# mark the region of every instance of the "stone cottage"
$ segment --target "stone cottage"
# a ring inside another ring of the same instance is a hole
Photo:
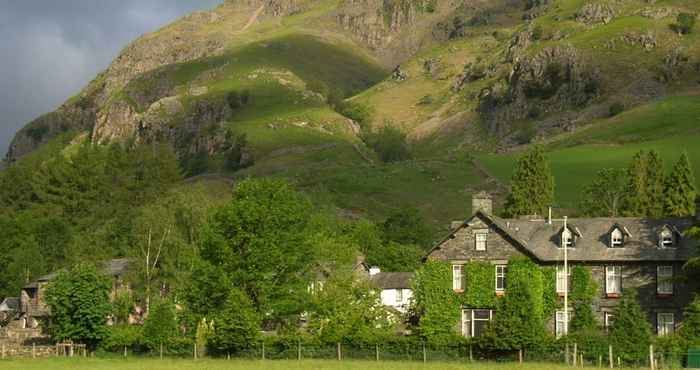
[[[556,266],[556,291],[561,295],[570,285],[563,269],[563,252],[566,247],[570,266],[581,265],[590,268],[592,278],[599,286],[593,309],[601,327],[607,328],[614,320],[613,311],[625,289],[636,288],[641,307],[647,312],[649,321],[658,335],[672,334],[678,327],[683,318],[683,310],[698,287],[695,282],[685,282],[678,278],[686,261],[696,254],[697,242],[684,233],[700,219],[700,205],[696,217],[658,219],[636,218],[591,218],[569,219],[565,229],[563,221],[533,217],[513,219],[504,219],[493,215],[492,201],[487,193],[474,195],[471,216],[468,220],[453,222],[450,234],[436,245],[427,257],[448,262],[452,265],[452,288],[459,293],[465,291],[464,265],[471,261],[484,261],[493,264],[494,283],[493,290],[495,295],[507,294],[507,262],[512,257],[525,256],[542,266]],[[462,307],[461,334],[470,337],[480,336],[493,315],[493,310],[482,307]],[[564,312],[558,311],[550,320],[550,327],[558,336],[565,333]]]

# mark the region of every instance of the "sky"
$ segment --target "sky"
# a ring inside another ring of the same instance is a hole
[[[15,132],[27,123],[42,114],[52,111],[80,90],[101,71],[105,69],[126,45],[144,33],[155,30],[195,10],[211,9],[224,0],[0,0],[0,159],[4,155]]]

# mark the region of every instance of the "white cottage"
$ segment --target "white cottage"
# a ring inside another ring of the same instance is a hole
[[[413,292],[411,288],[411,281],[414,275],[412,272],[383,272],[377,267],[373,267],[369,269],[370,281],[374,283],[377,288],[381,289],[381,300],[383,305],[394,309],[402,313],[406,313],[413,296]]]

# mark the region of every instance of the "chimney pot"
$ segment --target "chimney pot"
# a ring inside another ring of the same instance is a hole
[[[378,274],[382,271],[381,270],[378,266],[372,266],[369,271],[370,276],[373,276]]]
[[[492,197],[487,192],[483,191],[478,193],[477,193],[472,196],[472,214],[476,214],[479,210],[480,211],[487,214],[493,214],[493,204]]]

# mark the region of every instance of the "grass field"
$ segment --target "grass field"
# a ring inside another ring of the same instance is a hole
[[[331,360],[285,361],[264,361],[212,360],[157,360],[133,359],[129,360],[115,359],[111,360],[103,359],[79,359],[75,360],[65,359],[26,360],[0,361],[0,368],[7,370],[161,370],[169,369],[188,370],[256,370],[260,369],[281,370],[314,370],[318,369],[339,370],[369,369],[386,370],[412,369],[441,370],[465,369],[482,370],[503,370],[516,368],[523,370],[561,370],[569,368],[562,365],[539,363],[534,363],[519,365],[512,363],[481,363],[477,364],[445,363],[394,362],[344,361],[340,362]]]

